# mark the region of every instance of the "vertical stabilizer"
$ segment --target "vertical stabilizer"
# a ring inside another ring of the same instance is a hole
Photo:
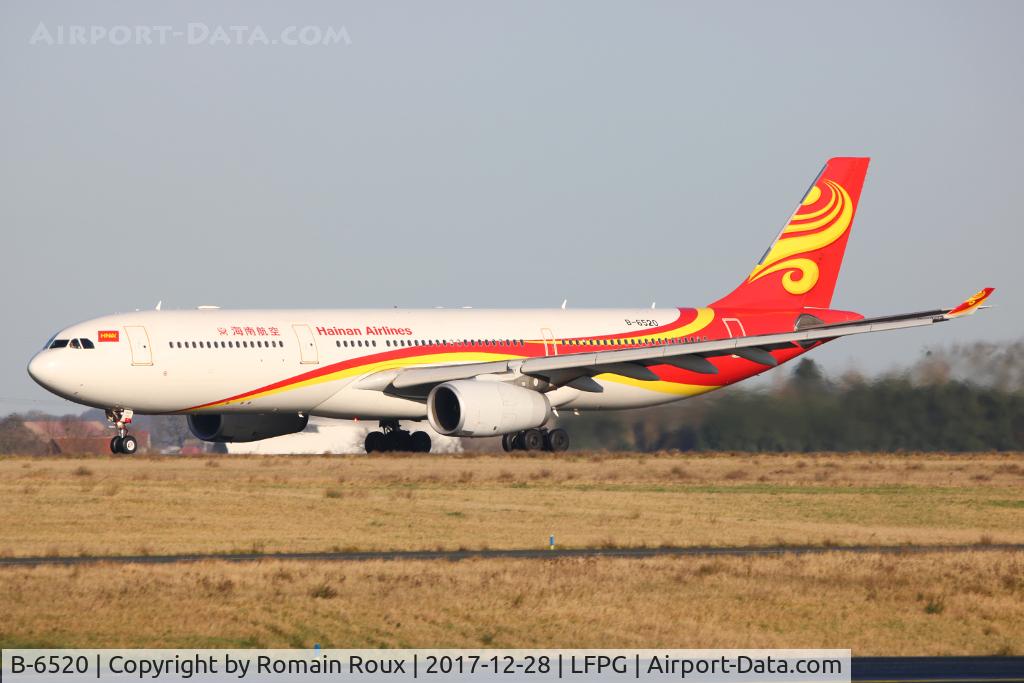
[[[713,307],[791,309],[807,307],[826,308],[830,306],[869,162],[869,158],[839,157],[830,159],[809,188],[789,221],[749,275],[733,292],[712,304]]]

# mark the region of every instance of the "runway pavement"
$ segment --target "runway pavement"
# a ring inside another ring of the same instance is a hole
[[[154,555],[96,555],[17,557],[0,557],[0,566],[84,565],[102,563],[125,564],[166,564],[211,561],[246,562],[279,561],[314,561],[431,560],[457,561],[477,558],[492,559],[558,559],[588,557],[640,558],[670,556],[748,556],[801,555],[831,553],[863,553],[908,554],[952,552],[1024,551],[1024,544],[961,545],[833,546],[745,546],[735,547],[691,546],[644,548],[576,548],[552,549],[545,547],[533,549],[457,550],[405,550],[337,552],[233,553]]]

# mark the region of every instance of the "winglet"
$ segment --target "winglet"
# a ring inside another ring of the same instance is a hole
[[[960,304],[946,313],[943,317],[949,319],[966,315],[972,314],[978,310],[987,299],[995,290],[991,287],[987,287],[976,293]]]

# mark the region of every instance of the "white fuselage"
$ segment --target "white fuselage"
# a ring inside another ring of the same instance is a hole
[[[532,357],[706,339],[716,315],[710,309],[490,310],[456,309],[401,310],[242,310],[146,311],[107,316],[72,325],[55,335],[56,340],[89,340],[94,348],[72,348],[74,344],[41,350],[32,360],[28,371],[44,387],[72,401],[101,408],[128,408],[140,413],[255,413],[298,412],[316,416],[370,419],[422,419],[426,413],[424,402],[358,386],[361,380],[387,369]],[[601,392],[584,392],[564,386],[551,393],[552,406],[583,409],[628,408],[664,403],[718,388],[722,382],[699,384],[671,381],[641,382],[616,375],[598,375]]]

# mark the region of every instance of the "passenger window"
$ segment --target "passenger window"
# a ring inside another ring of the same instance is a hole
[[[169,342],[169,346],[170,348],[174,348],[174,342]]]

